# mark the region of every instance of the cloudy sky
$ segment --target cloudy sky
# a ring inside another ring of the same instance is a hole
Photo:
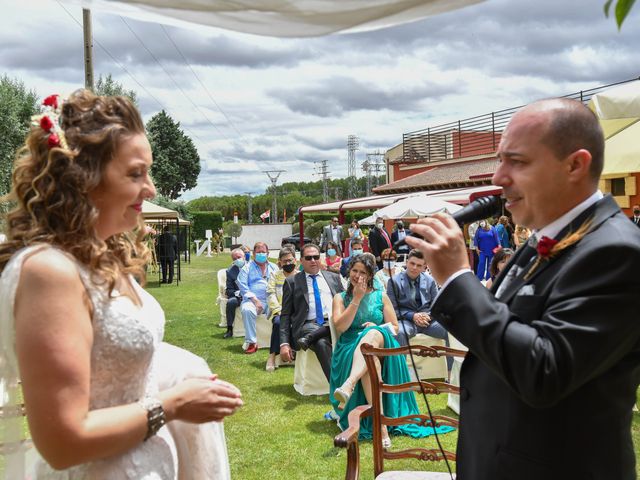
[[[127,88],[136,90],[145,120],[164,108],[194,140],[203,163],[197,187],[182,196],[186,201],[200,196],[248,192],[262,193],[269,182],[264,170],[285,170],[279,181],[314,181],[314,162],[327,159],[331,177],[347,176],[347,135],[358,135],[361,146],[356,158],[359,166],[367,153],[386,150],[402,141],[402,133],[519,105],[547,96],[561,95],[640,76],[640,6],[634,10],[619,33],[614,21],[603,16],[604,0],[558,1],[490,0],[473,6],[401,26],[371,32],[306,39],[277,39],[230,32],[209,27],[179,27],[148,23],[94,11],[93,16],[95,77],[110,73]],[[43,97],[53,92],[64,94],[84,85],[81,8],[51,0],[0,1],[0,73],[19,79]]]

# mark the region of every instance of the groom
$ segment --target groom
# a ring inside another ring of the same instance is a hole
[[[435,280],[443,286],[430,313],[470,350],[461,369],[461,410],[457,462],[458,480],[535,479],[634,479],[636,467],[631,431],[632,411],[640,378],[640,230],[623,215],[613,198],[597,191],[604,160],[604,137],[596,116],[578,101],[552,98],[531,104],[516,113],[503,133],[497,153],[499,164],[491,181],[502,188],[515,223],[533,228],[537,246],[526,245],[518,251],[499,275],[491,291],[484,288],[470,270],[462,233],[453,218],[438,214],[411,227],[427,241],[407,238],[408,244],[423,251]]]

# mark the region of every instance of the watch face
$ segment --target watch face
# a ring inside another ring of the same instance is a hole
[[[140,403],[144,409],[148,411],[159,408],[163,408],[161,403],[157,398],[151,397],[146,397],[140,401]]]

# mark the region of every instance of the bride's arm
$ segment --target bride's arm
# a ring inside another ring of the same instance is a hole
[[[74,263],[55,251],[47,250],[35,254],[25,261],[16,293],[14,312],[15,320],[16,346],[27,416],[34,444],[47,462],[59,469],[124,452],[141,443],[147,433],[147,412],[137,403],[89,411],[91,349],[93,340],[89,300]],[[224,398],[215,395],[213,386],[218,382],[202,379],[192,379],[158,395],[167,414],[167,421],[186,416],[192,421],[206,421],[216,400],[224,402]],[[228,399],[229,409],[241,399]]]

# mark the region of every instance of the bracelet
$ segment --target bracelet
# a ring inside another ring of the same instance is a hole
[[[350,305],[358,306],[360,305],[359,301],[358,303],[352,302],[351,301]]]
[[[146,397],[139,401],[140,406],[147,411],[147,432],[144,441],[155,435],[166,423],[166,415],[161,403],[157,398],[151,397]]]

